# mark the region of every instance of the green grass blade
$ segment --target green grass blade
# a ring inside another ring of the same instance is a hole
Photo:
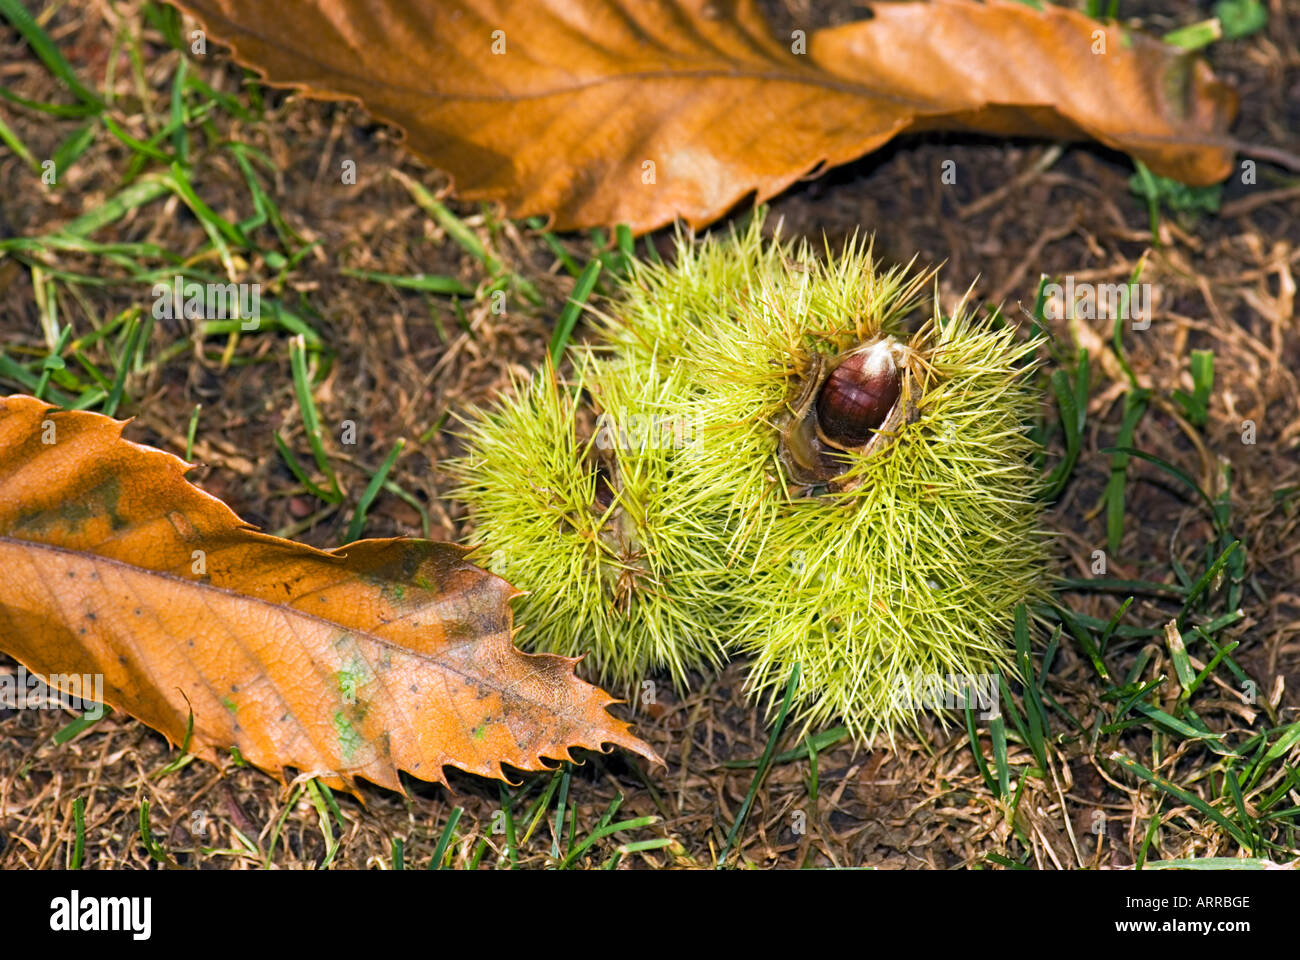
[[[52,742],[56,745],[63,745],[97,722],[109,713],[111,709],[107,706],[103,706],[101,711],[97,713],[87,712],[63,727],[53,735]]]
[[[112,390],[100,410],[108,417],[115,416],[124,392],[126,378],[131,369],[138,339],[143,325],[140,321],[139,311],[137,307],[128,322],[125,347],[118,362]]]
[[[65,224],[59,232],[64,235],[74,237],[85,237],[100,228],[119,219],[132,210],[167,194],[171,188],[166,180],[155,177],[141,179],[120,191],[100,206]]]
[[[998,791],[998,786],[991,773],[984,758],[975,726],[972,707],[968,703],[965,707],[965,717],[969,741],[976,766],[990,793],[997,795]]]
[[[778,754],[771,759],[771,765],[775,766],[799,760],[807,756],[809,751],[821,752],[849,737],[847,728],[838,726],[814,735],[808,736],[803,743],[796,747]],[[737,769],[757,767],[761,762],[761,757],[744,760],[727,761],[722,765],[726,768]]]
[[[115,138],[134,151],[169,165],[176,162],[177,158],[152,144],[135,138],[124,129],[110,116],[106,114],[102,118],[106,127]]]
[[[84,797],[76,797],[73,802],[74,840],[73,848],[68,865],[69,870],[81,870],[84,856],[85,828],[84,816],[85,802]]]
[[[343,268],[338,271],[344,276],[385,284],[400,288],[418,290],[441,295],[458,295],[467,296],[473,294],[473,290],[465,286],[452,276],[417,274],[409,276]]]
[[[554,835],[552,843],[551,854],[552,859],[558,860],[563,842],[564,829],[565,825],[564,818],[571,780],[570,766],[566,764],[563,769],[555,816]]]
[[[1250,848],[1250,839],[1238,826],[1227,818],[1218,810],[1211,806],[1198,796],[1180,788],[1165,778],[1159,776],[1135,761],[1115,751],[1111,755],[1110,759],[1167,794],[1194,808],[1214,821],[1245,849]]]
[[[507,856],[511,869],[516,868],[518,863],[518,847],[513,810],[514,799],[505,784],[498,784],[501,801],[501,809],[505,831]]]
[[[153,834],[150,827],[150,805],[148,800],[142,800],[139,814],[139,830],[142,841],[150,857],[160,864],[167,864],[168,860],[166,852]]]
[[[726,865],[736,840],[751,807],[759,785],[765,776],[770,766],[770,762],[790,708],[801,672],[801,666],[795,663],[788,681],[781,707],[773,727],[763,756],[755,773],[745,799],[730,830],[723,850],[715,867],[719,869]]]
[[[1223,34],[1222,26],[1217,18],[1213,18],[1184,26],[1164,34],[1163,38],[1164,42],[1188,52],[1199,50],[1222,38]]]
[[[621,859],[628,854],[645,851],[662,849],[671,846],[674,841],[670,838],[654,838],[620,845],[602,867],[605,871],[616,868]]]
[[[106,107],[106,103],[98,94],[81,84],[72,68],[48,35],[39,25],[19,0],[0,0],[0,16],[4,16],[19,32],[33,51],[55,77],[61,81],[76,97],[89,105],[102,109]]]
[[[187,430],[187,438],[185,452],[185,460],[192,463],[192,456],[194,444],[200,416],[203,404],[199,403],[194,406]]]
[[[558,367],[563,352],[569,341],[580,314],[598,279],[602,265],[597,258],[589,262],[576,282],[573,292],[567,300],[556,325],[549,347],[549,356],[552,364]]]
[[[1113,452],[1111,472],[1106,490],[1108,548],[1111,554],[1118,554],[1123,534],[1125,509],[1125,491],[1129,458],[1126,448],[1130,447],[1136,427],[1146,410],[1150,392],[1140,389],[1135,389],[1125,394],[1123,416],[1116,443],[1118,450]]]
[[[444,869],[444,861],[459,822],[464,811],[463,807],[456,807],[452,811],[443,830],[436,848],[429,869],[438,870]]]
[[[637,818],[600,826],[587,837],[568,854],[561,865],[562,868],[569,866],[587,850],[598,841],[614,834],[630,830],[641,829],[659,822],[659,818],[655,816],[644,816]]]
[[[1146,862],[1144,869],[1154,870],[1171,869],[1206,870],[1211,871],[1234,870],[1266,870],[1283,868],[1285,865],[1273,862],[1266,859],[1256,858],[1208,857]]]
[[[298,404],[308,442],[318,467],[330,484],[329,492],[323,499],[331,503],[339,503],[344,498],[328,455],[324,448],[319,418],[312,393],[306,362],[306,339],[299,335],[290,340],[291,370]]]
[[[1234,539],[1198,580],[1188,592],[1186,599],[1178,617],[1180,623],[1190,610],[1193,603],[1200,595],[1214,580],[1224,568],[1242,542]]]
[[[83,125],[72,132],[56,148],[51,158],[54,163],[55,183],[61,185],[68,169],[72,167],[93,142],[98,132],[98,125],[92,122]]]
[[[1114,447],[1103,448],[1099,452],[1105,454],[1111,454],[1115,456],[1136,457],[1151,463],[1183,483],[1196,493],[1209,509],[1212,516],[1216,515],[1214,503],[1199,485],[1185,472],[1154,455],[1131,447],[1121,443]]]
[[[326,856],[319,869],[326,869],[331,865],[339,849],[339,842],[334,833],[330,818],[331,808],[338,814],[337,807],[327,787],[314,777],[306,781],[307,790],[313,806],[317,813],[319,828],[326,846]],[[345,829],[340,813],[339,818],[341,828]]]
[[[359,501],[348,528],[346,543],[360,539],[365,522],[367,512],[404,447],[406,442],[404,438],[399,438],[377,472],[372,476]]]
[[[0,142],[4,143],[9,149],[25,163],[32,172],[40,173],[40,166],[25,144],[4,121],[3,117],[0,117]]]

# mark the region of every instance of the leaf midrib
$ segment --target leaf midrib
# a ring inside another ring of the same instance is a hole
[[[911,111],[915,117],[969,111],[969,106],[946,105],[936,100],[919,100],[880,90],[866,84],[843,80],[821,67],[802,75],[784,73],[774,74],[759,70],[690,69],[677,71],[625,73],[600,77],[571,86],[518,94],[450,94],[401,86],[370,76],[362,76],[338,65],[320,60],[300,48],[288,46],[262,34],[237,25],[214,12],[206,16],[210,22],[220,21],[225,31],[224,35],[237,60],[250,63],[239,54],[234,37],[247,38],[314,67],[317,73],[345,78],[354,86],[388,90],[397,95],[436,100],[451,103],[511,103],[570,96],[604,85],[630,83],[642,85],[655,80],[724,80],[751,83],[756,81],[807,86],[859,99],[884,101]],[[1137,144],[1168,145],[1191,144],[1205,146],[1231,147],[1230,139],[1202,133],[1195,136],[1169,135],[1156,136],[1137,128],[1108,131],[1109,135]],[[318,87],[311,81],[272,78],[267,68],[255,66],[269,84],[295,86],[322,94],[354,100],[380,116],[380,108],[366,102],[361,94],[339,92]],[[981,104],[975,109],[1046,107],[1055,110],[1055,104],[1031,101],[1026,103],[992,102]],[[1058,110],[1062,118],[1075,122]]]
[[[590,727],[588,722],[556,707],[523,695],[513,690],[517,683],[507,686],[489,677],[464,671],[435,656],[374,634],[368,628],[358,627],[310,613],[290,605],[269,600],[208,582],[187,579],[170,573],[136,565],[88,551],[78,550],[37,541],[0,535],[0,543],[12,544],[22,548],[31,548],[90,560],[95,563],[103,563],[138,574],[155,577],[203,591],[218,593],[237,600],[259,604],[336,629],[360,635],[385,648],[428,661],[446,672],[492,689],[503,697],[509,696],[524,702],[534,704],[551,714],[564,718],[581,728]],[[401,702],[390,693],[390,697],[396,705]],[[475,641],[469,640],[460,646],[468,646]]]

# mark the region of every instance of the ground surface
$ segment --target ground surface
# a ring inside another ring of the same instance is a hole
[[[1229,617],[1213,638],[1240,644],[1191,698],[1195,716],[1228,743],[1263,753],[1300,714],[1300,340],[1292,313],[1300,251],[1300,185],[1265,163],[1254,186],[1229,181],[1217,216],[1162,212],[1155,249],[1146,202],[1129,190],[1130,161],[1095,147],[936,136],[907,140],[793,190],[770,205],[787,233],[836,242],[866,228],[886,261],[946,262],[940,295],[951,306],[968,287],[1015,319],[1032,307],[1040,274],[1121,283],[1144,255],[1157,306],[1150,330],[1125,332],[1124,349],[1139,384],[1153,394],[1130,444],[1176,465],[1230,505],[1230,535],[1243,541],[1244,570],[1207,590],[1193,623]],[[452,300],[344,275],[344,269],[456,276],[473,289],[485,270],[413,201],[396,170],[440,193],[448,181],[404,152],[398,134],[353,108],[261,89],[262,108],[243,119],[218,106],[191,127],[192,183],[210,207],[234,221],[252,215],[249,188],[225,140],[254,145],[275,165],[255,174],[292,231],[314,247],[278,281],[280,262],[246,252],[239,266],[319,330],[333,363],[315,395],[324,422],[358,421],[363,442],[334,456],[341,481],[355,498],[399,436],[409,441],[391,477],[428,515],[394,495],[378,498],[365,533],[461,538],[466,523],[439,465],[459,450],[447,415],[490,399],[509,376],[536,369],[573,280],[536,230],[446,198],[453,212],[542,297],[494,316],[487,298]],[[1299,856],[1295,741],[1259,767],[1133,713],[1123,718],[1077,637],[1065,631],[1044,674],[1050,724],[1045,772],[1026,738],[1011,730],[1002,791],[991,731],[977,731],[985,778],[960,715],[890,749],[824,743],[813,764],[793,736],[760,788],[738,845],[744,862],[761,867],[809,865],[946,868],[1014,863],[1053,869],[1248,853],[1283,863]],[[522,866],[544,866],[552,850],[553,812],[529,831],[533,803],[557,780],[549,774],[526,776],[509,804],[496,783],[453,774],[454,792],[411,780],[409,797],[366,787],[364,801],[292,791],[254,770],[193,763],[159,776],[175,754],[158,734],[117,714],[58,746],[50,740],[71,716],[0,709],[0,867],[63,866],[73,854],[75,799],[84,799],[85,863],[94,866],[157,866],[139,831],[142,802],[164,856],[189,867],[392,866],[397,839],[408,867],[428,866],[454,808],[463,808],[448,854],[453,865],[493,865],[514,856]],[[259,527],[324,547],[342,543],[351,508],[323,507],[291,475],[273,445],[277,429],[309,463],[283,333],[232,340],[165,323],[155,327],[118,415],[136,416],[131,438],[183,453],[191,409],[203,404],[191,478]],[[619,866],[712,865],[751,783],[753,770],[724,765],[760,757],[769,731],[740,695],[741,670],[736,665],[682,693],[660,684],[659,702],[636,711],[637,730],[667,759],[668,769],[639,769],[624,756],[591,756],[564,781],[579,838],[589,836],[620,794],[617,819],[661,818],[592,845],[576,863],[607,864],[619,842],[671,837],[672,846],[622,856]],[[164,126],[179,58],[135,1],[56,6],[41,22],[85,82],[102,90],[111,65],[115,116],[139,139]],[[1067,355],[1078,336],[1093,358],[1086,433],[1073,478],[1049,513],[1065,576],[1084,578],[1107,539],[1106,491],[1129,382],[1109,347],[1109,319],[1051,327]],[[1176,564],[1195,580],[1218,552],[1210,514],[1187,488],[1149,462],[1133,462],[1126,481],[1126,523],[1107,576],[1182,587]],[[1209,48],[1211,65],[1242,93],[1238,138],[1300,152],[1300,5],[1274,0],[1266,32]],[[0,150],[0,237],[43,235],[119,191],[134,151],[101,131],[55,190],[44,188],[19,156]],[[0,258],[0,343],[9,357],[29,363],[46,355],[47,299],[31,268],[119,278],[123,270],[103,256],[43,251]],[[1104,655],[1112,675],[1146,682],[1176,674],[1160,629],[1181,607],[1182,593],[1138,594]],[[146,241],[209,266],[214,258],[201,222],[172,194],[140,206],[93,236],[100,241]],[[148,284],[91,285],[54,274],[58,316],[81,335],[150,297]],[[0,84],[29,100],[68,103],[65,92],[12,29],[0,26]],[[38,158],[50,156],[82,122],[0,102],[0,117]],[[1172,394],[1194,389],[1188,365],[1194,349],[1214,351],[1216,379],[1204,428],[1190,426]],[[850,17],[851,6],[785,0],[767,5],[780,30]],[[250,105],[240,70],[217,48],[190,66],[211,87]],[[1158,33],[1200,17],[1188,4],[1123,1],[1123,13]],[[1061,595],[1070,609],[1106,621],[1127,593],[1078,589]],[[1116,751],[1178,785],[1176,795],[1109,758]],[[579,265],[599,250],[600,237],[558,238]],[[1178,682],[1167,680],[1146,703],[1178,712]],[[87,355],[111,370],[120,345],[105,337]],[[356,161],[356,185],[341,186],[333,172],[345,158]],[[937,172],[943,160],[957,161],[957,184],[942,185]],[[1229,769],[1246,787],[1239,805],[1224,777]],[[1243,694],[1238,669],[1259,687],[1253,704]],[[1244,420],[1255,422],[1256,443],[1242,443]],[[0,390],[27,390],[0,371]]]

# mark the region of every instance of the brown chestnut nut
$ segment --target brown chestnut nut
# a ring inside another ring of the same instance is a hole
[[[882,340],[847,357],[832,370],[822,387],[817,400],[818,425],[823,435],[831,442],[845,447],[856,447],[865,444],[886,419],[898,400],[901,387],[901,376],[889,341]]]
[[[595,498],[593,506],[597,510],[602,512],[609,509],[616,497],[610,469],[605,464],[600,464],[597,468],[595,474]]]

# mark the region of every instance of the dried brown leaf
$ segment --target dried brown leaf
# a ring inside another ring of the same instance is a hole
[[[407,130],[411,150],[453,175],[463,199],[501,200],[509,216],[552,215],[557,230],[626,222],[640,233],[681,217],[697,226],[717,218],[748,194],[767,199],[818,167],[849,162],[905,131],[938,127],[1057,137],[1092,137],[1143,160],[1156,172],[1201,185],[1229,174],[1233,155],[1226,130],[1235,113],[1236,95],[1213,77],[1203,62],[1158,41],[1053,5],[1042,12],[1010,0],[870,4],[871,19],[806,36],[807,53],[798,52],[800,37],[777,39],[751,0],[180,0],[242,61],[263,71],[271,83],[296,86],[316,96],[357,99],[378,116]]]
[[[254,765],[280,774],[286,767],[350,789],[357,777],[400,790],[399,770],[442,783],[444,764],[489,777],[503,777],[501,764],[539,770],[543,757],[568,760],[570,748],[618,744],[658,762],[654,752],[607,712],[611,697],[574,676],[575,659],[521,653],[511,642],[511,585],[465,561],[465,550],[453,544],[407,539],[365,540],[326,552],[261,533],[184,478],[184,460],[121,438],[123,422],[87,412],[59,412],[35,398],[13,395],[0,400],[0,647],[37,675],[102,675],[104,700],[182,743],[193,710],[192,753],[214,761],[233,745]]]

